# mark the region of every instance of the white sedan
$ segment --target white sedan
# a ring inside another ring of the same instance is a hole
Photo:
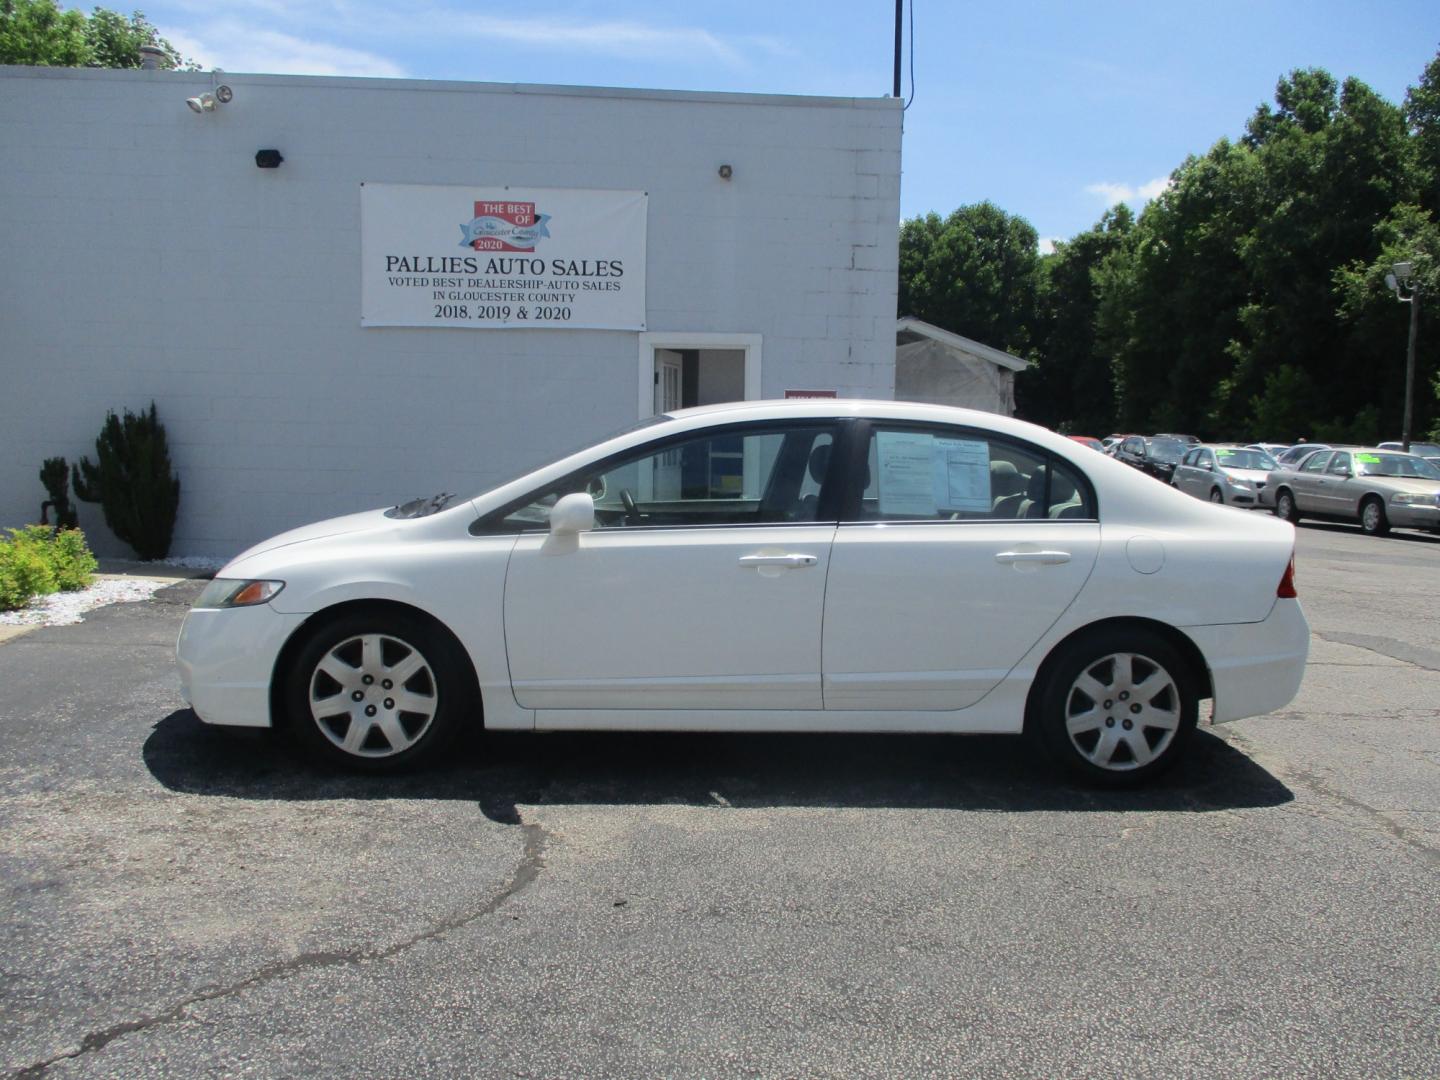
[[[1293,526],[1204,504],[1043,428],[988,413],[898,402],[797,400],[713,405],[662,416],[472,499],[437,498],[335,519],[285,533],[244,552],[225,567],[188,613],[177,647],[182,689],[197,714],[209,724],[287,727],[320,758],[371,771],[395,770],[434,756],[464,724],[494,729],[1026,733],[1074,772],[1096,783],[1137,783],[1174,763],[1196,724],[1200,699],[1212,698],[1214,723],[1277,710],[1294,698],[1304,670],[1309,630],[1293,590]]]

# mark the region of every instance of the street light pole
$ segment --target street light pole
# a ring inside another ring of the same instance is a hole
[[[1409,262],[1400,262],[1393,265],[1391,273],[1386,275],[1385,282],[1394,293],[1398,301],[1410,304],[1410,315],[1407,351],[1404,408],[1402,427],[1402,449],[1408,453],[1410,449],[1413,408],[1413,390],[1420,286],[1413,276],[1413,264]]]

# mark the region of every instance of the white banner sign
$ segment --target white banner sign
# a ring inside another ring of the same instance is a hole
[[[645,330],[646,193],[637,192],[508,187],[504,188],[361,184],[362,326],[531,327]]]

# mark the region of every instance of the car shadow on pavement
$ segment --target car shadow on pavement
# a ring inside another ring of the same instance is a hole
[[[1296,527],[1310,531],[1359,536],[1365,535],[1358,524],[1322,521],[1305,519]],[[1397,526],[1384,535],[1384,539],[1403,541],[1422,545],[1431,544],[1440,544],[1440,535],[1422,531],[1401,528]]]
[[[288,741],[267,731],[244,732],[208,727],[187,708],[161,719],[143,746],[143,758],[152,775],[169,790],[193,794],[264,800],[386,799],[474,800],[493,821],[518,825],[522,805],[683,805],[742,808],[795,807],[946,809],[993,811],[1211,811],[1277,806],[1292,801],[1294,794],[1275,777],[1208,730],[1197,731],[1185,760],[1158,781],[1137,790],[1108,791],[1078,785],[1039,759],[1024,740],[1013,736],[673,733],[486,733],[463,739],[442,764],[410,774],[382,777],[335,772],[307,763]]]

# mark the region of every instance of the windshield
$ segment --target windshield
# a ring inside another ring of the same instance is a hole
[[[1178,463],[1181,457],[1188,449],[1188,445],[1178,439],[1158,437],[1146,440],[1147,452],[1148,456],[1157,461],[1173,463]]]
[[[1268,454],[1259,450],[1219,448],[1214,452],[1221,468],[1271,471],[1278,467],[1276,461]]]
[[[1411,479],[1440,480],[1440,469],[1423,458],[1413,455],[1397,453],[1355,453],[1354,457],[1356,474]]]

